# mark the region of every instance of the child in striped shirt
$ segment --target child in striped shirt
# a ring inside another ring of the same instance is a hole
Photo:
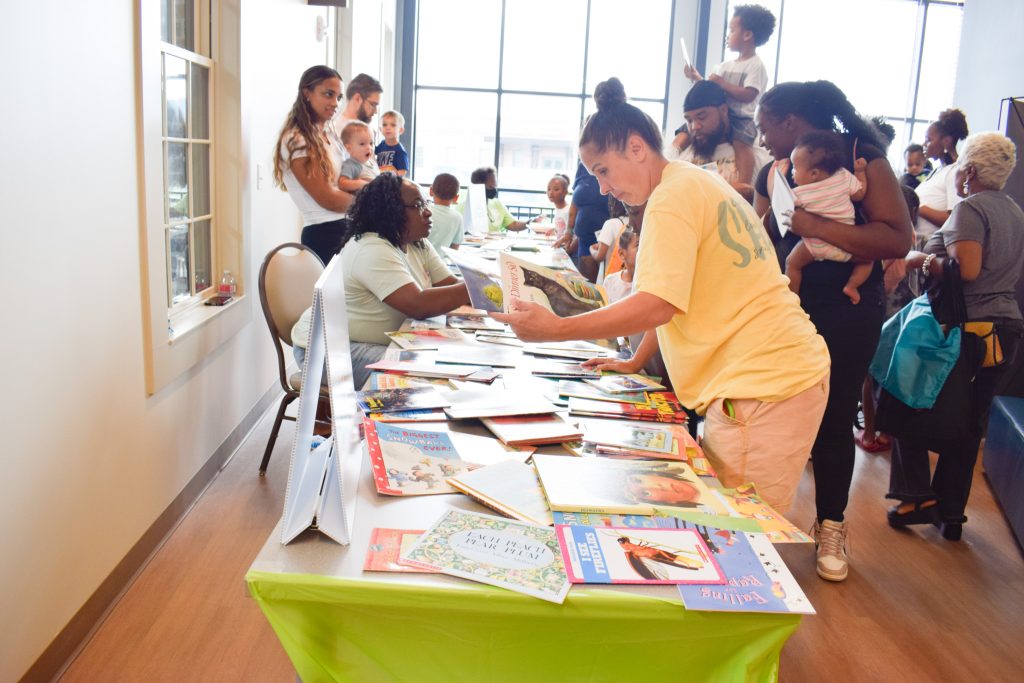
[[[860,201],[866,192],[866,163],[862,158],[855,161],[853,175],[844,166],[845,160],[844,141],[838,134],[825,131],[812,131],[802,136],[797,142],[791,157],[793,171],[795,203],[797,207],[828,220],[849,224],[855,224],[854,201]],[[851,254],[818,238],[803,238],[787,257],[786,270],[792,291],[799,293],[803,268],[817,260],[845,262],[851,261]],[[860,302],[859,286],[867,280],[873,267],[872,261],[855,261],[848,280],[843,290],[854,305]]]

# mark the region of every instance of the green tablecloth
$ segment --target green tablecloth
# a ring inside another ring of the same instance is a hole
[[[435,586],[253,570],[245,577],[250,590],[270,622],[304,683],[327,681],[446,681],[513,681],[520,683],[583,681],[776,681],[781,648],[800,622],[800,615],[735,614],[686,611],[679,600],[575,585],[562,606],[506,590],[466,582],[465,587]]]

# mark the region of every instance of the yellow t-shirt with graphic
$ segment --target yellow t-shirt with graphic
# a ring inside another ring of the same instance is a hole
[[[720,178],[686,162],[670,162],[647,204],[639,245],[635,290],[655,295],[676,307],[680,311],[657,330],[659,344],[677,396],[683,404],[703,414],[711,402],[719,398],[748,399],[776,402],[789,398],[812,386],[831,365],[827,348],[783,276],[767,234],[750,205]]]

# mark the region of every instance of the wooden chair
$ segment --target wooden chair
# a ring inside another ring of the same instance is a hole
[[[274,248],[266,255],[259,272],[258,287],[261,306],[276,349],[280,383],[284,394],[281,400],[267,446],[259,468],[259,475],[264,477],[283,419],[293,420],[297,419],[285,414],[287,406],[298,398],[301,390],[301,371],[287,375],[287,362],[282,344],[288,347],[294,346],[291,334],[292,328],[304,312],[312,303],[314,285],[324,269],[322,261],[310,248],[298,243],[285,243]],[[321,387],[320,406],[328,404],[327,387]]]

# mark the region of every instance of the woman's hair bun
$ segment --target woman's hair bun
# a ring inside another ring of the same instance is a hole
[[[600,83],[596,87],[593,95],[598,111],[601,111],[626,102],[626,96],[623,84],[617,77],[612,77],[607,80]]]

